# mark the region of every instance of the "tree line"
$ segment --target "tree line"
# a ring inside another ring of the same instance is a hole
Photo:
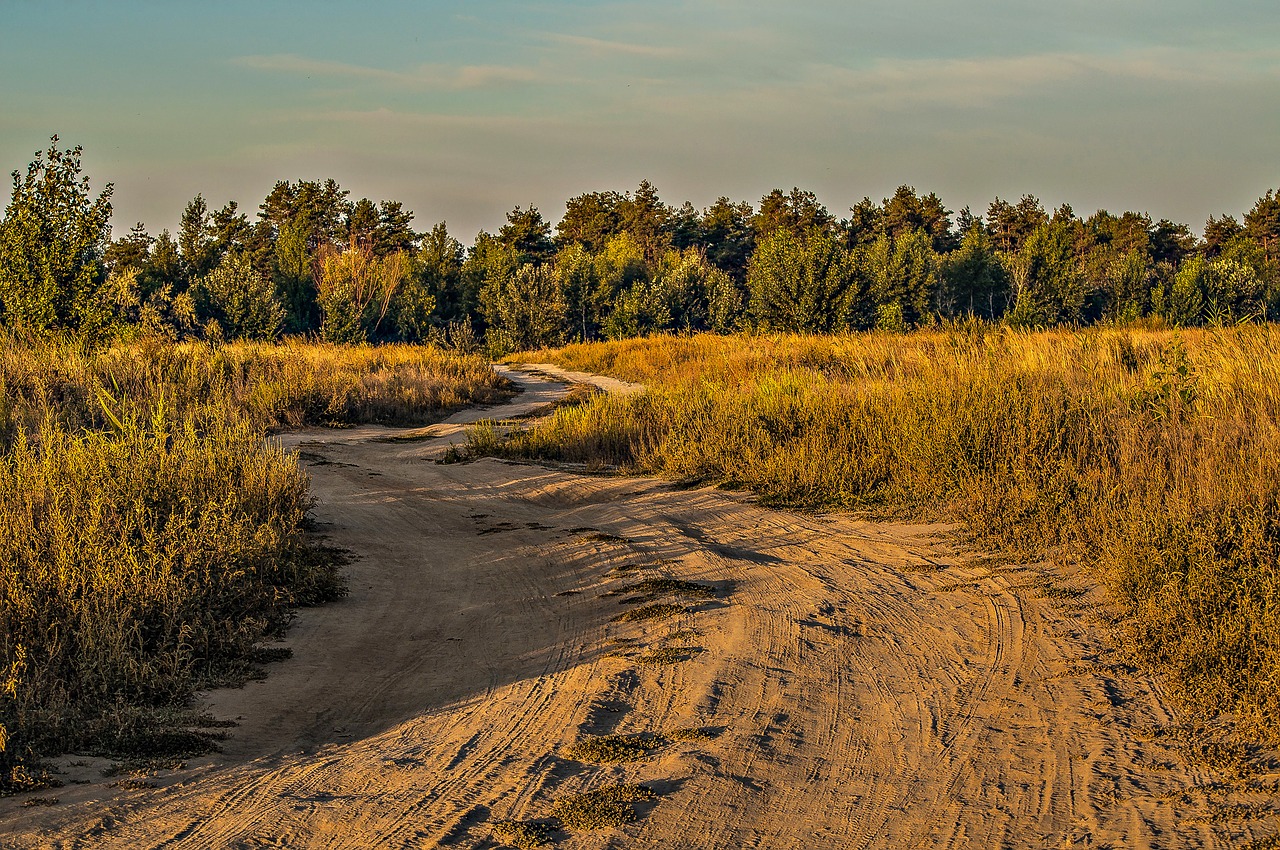
[[[1210,217],[1200,238],[1185,225],[1135,212],[1078,216],[1066,204],[1051,212],[1029,194],[1014,203],[997,197],[980,216],[966,207],[954,215],[937,196],[903,186],[880,203],[864,197],[839,218],[807,190],[771,191],[756,205],[723,197],[706,209],[666,204],[647,180],[631,192],[599,191],[572,197],[554,229],[536,207],[514,207],[496,233],[481,231],[467,248],[441,222],[424,233],[413,229],[413,214],[398,201],[355,199],[334,181],[278,181],[252,216],[233,201],[215,211],[199,194],[184,208],[177,234],[151,235],[141,223],[113,241],[110,228],[112,185],[94,195],[81,171],[81,149],[60,150],[56,135],[24,173],[14,171],[12,197],[0,226],[0,324],[26,332],[109,337],[133,333],[261,339],[299,333],[337,342],[426,341],[501,351],[663,332],[902,330],[965,317],[1028,327],[1151,320],[1174,326],[1268,320],[1280,309],[1280,193],[1268,190],[1242,218]]]

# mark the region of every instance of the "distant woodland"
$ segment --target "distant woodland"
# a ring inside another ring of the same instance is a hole
[[[252,213],[233,201],[213,210],[199,194],[182,211],[178,232],[151,234],[142,223],[112,240],[110,185],[95,195],[81,169],[80,148],[61,150],[56,136],[24,173],[14,171],[12,196],[0,226],[0,324],[20,332],[108,338],[144,334],[215,339],[270,339],[291,333],[340,342],[410,341],[502,352],[597,339],[674,332],[905,330],[949,321],[978,320],[1025,327],[1141,322],[1172,327],[1268,320],[1280,311],[1280,193],[1268,190],[1243,217],[1210,217],[1200,238],[1186,225],[1140,213],[1099,211],[1083,219],[1066,205],[1050,211],[1029,194],[1015,201],[995,198],[980,215],[967,208],[953,213],[937,195],[905,186],[879,202],[865,197],[837,216],[804,189],[774,190],[755,203],[722,197],[707,209],[665,203],[647,180],[631,192],[597,191],[570,198],[554,229],[538,208],[515,206],[495,234],[482,231],[466,246],[441,222],[422,232],[399,200],[355,199],[333,180],[278,182]]]

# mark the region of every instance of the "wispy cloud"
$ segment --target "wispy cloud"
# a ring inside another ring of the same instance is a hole
[[[545,38],[554,42],[581,48],[599,55],[627,55],[654,58],[676,58],[686,55],[686,50],[677,47],[617,41],[563,33],[548,33]]]
[[[543,75],[535,68],[495,65],[473,65],[451,66],[439,64],[424,64],[405,70],[395,70],[305,57],[296,54],[242,55],[231,60],[235,65],[259,71],[300,75],[376,81],[407,87],[446,90],[464,90],[538,82]]]
[[[988,105],[1001,99],[1038,91],[1059,83],[1090,79],[1144,83],[1202,85],[1254,79],[1280,79],[1280,50],[1250,51],[1195,51],[1166,48],[1150,48],[1114,54],[1055,52],[1017,56],[945,59],[882,59],[859,69],[826,64],[813,64],[801,85],[847,94],[858,100],[881,106],[915,106],[926,102],[961,106]]]

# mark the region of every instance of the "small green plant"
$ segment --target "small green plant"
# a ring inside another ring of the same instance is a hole
[[[651,599],[662,596],[679,596],[691,598],[710,599],[716,597],[716,589],[709,585],[670,578],[655,578],[645,579],[629,584],[605,594],[607,596],[631,595],[644,599]]]
[[[664,745],[665,741],[661,738],[649,735],[609,735],[590,737],[575,743],[566,750],[565,755],[573,760],[597,764],[610,764],[630,762],[644,759],[654,750]]]
[[[657,799],[657,795],[653,790],[641,785],[620,784],[597,789],[579,795],[558,799],[553,805],[553,813],[568,830],[592,831],[621,826],[637,820],[637,813],[633,804]]]
[[[669,665],[684,662],[705,651],[703,648],[694,646],[680,646],[676,647],[665,647],[652,650],[645,654],[635,657],[635,661],[640,664],[650,666],[658,666]]]
[[[684,742],[711,740],[719,736],[721,730],[714,727],[682,727],[667,731],[664,736],[673,741]]]
[[[491,828],[495,836],[506,845],[523,850],[547,846],[553,843],[556,830],[553,825],[543,821],[525,821],[503,820],[494,823]]]
[[[47,807],[51,807],[56,805],[61,801],[57,798],[39,797],[33,797],[22,802],[22,808]]]
[[[664,619],[684,613],[686,609],[682,606],[669,603],[654,603],[622,613],[612,618],[612,622],[633,622]]]

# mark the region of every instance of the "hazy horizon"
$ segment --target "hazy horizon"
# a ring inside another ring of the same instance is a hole
[[[554,222],[571,196],[598,190],[628,191],[648,178],[668,203],[706,207],[722,195],[756,204],[772,188],[812,190],[839,217],[865,195],[878,200],[905,183],[982,214],[992,198],[1035,194],[1050,208],[1069,202],[1079,214],[1130,209],[1201,228],[1208,215],[1240,215],[1280,179],[1273,148],[1280,126],[1280,16],[1264,2],[1075,4],[989,0],[964,7],[935,0],[861,5],[815,2],[785,9],[759,2],[547,3],[385,3],[374,13],[348,3],[201,4],[42,2],[9,2],[0,37],[0,86],[5,104],[0,153],[8,170],[23,168],[56,131],[65,146],[80,144],[95,191],[113,181],[117,236],[141,219],[152,232],[175,227],[183,206],[199,191],[215,208],[234,198],[251,214],[276,180],[335,178],[356,197],[401,200],[420,231],[443,219],[466,242],[481,228],[495,230],[513,205],[536,205]]]

